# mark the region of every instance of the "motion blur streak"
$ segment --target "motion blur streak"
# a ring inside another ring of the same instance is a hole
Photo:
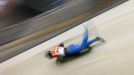
[[[10,15],[10,16],[3,18],[5,16],[1,17],[0,22],[1,29],[0,30],[0,62],[1,62],[8,59],[37,45],[69,29],[78,25],[83,22],[92,18],[113,7],[127,0],[66,0],[49,0],[49,1],[53,1],[47,3],[49,5],[45,5],[46,7],[49,6],[56,4],[53,8],[46,10],[45,7],[42,6],[42,3],[44,4],[45,2],[41,2],[43,1],[41,0],[35,0],[33,1],[38,1],[30,4],[31,0],[26,0],[29,2],[23,4],[23,2],[11,2],[13,1],[8,2],[12,7],[12,16],[11,14],[7,14]],[[47,2],[48,0],[43,0]],[[16,6],[20,6],[16,8],[15,9]],[[17,12],[13,11],[14,10],[18,11]],[[39,33],[44,33],[42,34],[37,34]],[[26,10],[21,10],[21,9],[25,9]],[[19,4],[21,5],[17,5],[17,3]],[[42,8],[38,8],[40,7],[42,7]],[[29,36],[30,38],[30,39],[28,38]],[[59,4],[58,6],[56,5]],[[39,3],[39,7],[38,6]],[[17,45],[16,43],[17,41]]]

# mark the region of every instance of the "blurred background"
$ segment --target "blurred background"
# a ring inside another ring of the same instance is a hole
[[[42,13],[47,11],[60,5],[65,2],[67,1],[65,0],[0,0],[0,28],[4,28],[3,27],[11,25],[17,23],[21,22],[27,19],[35,16]]]
[[[56,36],[86,21],[106,11],[128,0],[0,0],[0,62],[4,61],[21,53],[39,44],[43,43],[43,42]]]

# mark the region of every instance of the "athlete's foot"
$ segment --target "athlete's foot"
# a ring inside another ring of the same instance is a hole
[[[95,38],[97,39],[97,41],[105,42],[106,41],[102,38],[100,37]]]

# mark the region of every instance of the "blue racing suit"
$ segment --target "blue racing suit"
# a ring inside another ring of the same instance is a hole
[[[97,37],[92,39],[88,41],[88,38],[89,34],[88,36],[89,32],[87,28],[85,28],[85,31],[83,36],[83,40],[81,44],[72,44],[66,48],[66,54],[68,55],[81,54],[83,52],[81,51],[87,48],[93,43],[97,41],[98,41],[97,38]]]

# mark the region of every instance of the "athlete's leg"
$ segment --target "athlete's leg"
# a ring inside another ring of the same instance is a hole
[[[98,39],[97,37],[95,38],[94,38],[88,41],[86,46],[88,47],[89,46],[93,43],[99,40]]]
[[[89,42],[88,40],[87,47],[91,45],[93,43],[97,41],[105,42],[105,40],[100,37],[95,37],[97,38],[91,39]]]
[[[87,28],[85,28],[85,31],[83,36],[83,40],[81,44],[76,44],[78,45],[71,44],[73,45],[68,46],[66,52],[69,54],[76,54],[81,53],[81,51],[87,47],[88,37],[88,32],[89,32]]]
[[[86,48],[87,43],[88,39],[88,30],[86,30],[84,34],[82,43],[80,44],[75,44],[77,45],[72,44],[66,48],[68,49],[66,50],[67,54],[76,54],[81,53],[82,50]]]
[[[85,28],[85,31],[83,36],[83,40],[81,44],[79,46],[79,50],[83,50],[85,47],[86,49],[86,47],[88,40],[89,32],[87,28]]]

